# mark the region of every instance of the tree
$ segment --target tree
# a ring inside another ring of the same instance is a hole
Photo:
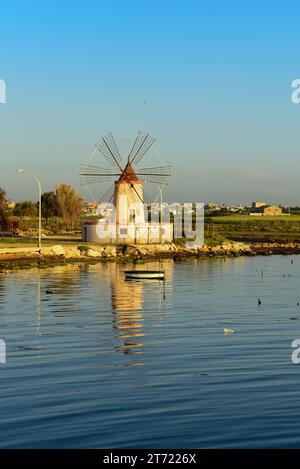
[[[74,224],[79,221],[80,215],[81,215],[83,199],[70,185],[66,184],[61,184],[56,187],[56,195],[58,206],[59,213],[63,220],[66,227],[70,229],[73,229]]]
[[[41,203],[42,201],[42,217],[47,218],[57,217],[59,214],[59,209],[56,194],[52,191],[50,192],[46,192],[42,194]]]
[[[37,217],[38,210],[37,209],[37,204],[31,201],[21,201],[23,202],[18,202],[15,207],[13,213],[15,216],[22,217],[33,218]]]
[[[6,230],[8,226],[8,211],[7,206],[6,193],[4,189],[2,188],[0,188],[0,227],[2,230]]]

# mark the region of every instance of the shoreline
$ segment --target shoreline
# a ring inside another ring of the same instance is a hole
[[[220,245],[211,247],[205,245],[201,248],[195,249],[190,249],[174,245],[157,245],[135,246],[126,246],[126,250],[119,250],[114,246],[75,246],[69,247],[57,245],[40,249],[34,248],[0,249],[0,273],[5,274],[14,271],[35,268],[51,268],[59,265],[78,264],[91,264],[111,262],[141,264],[148,262],[166,259],[172,259],[176,262],[192,258],[203,259],[241,257],[239,256],[256,256],[285,255],[300,254],[300,244],[287,243],[287,244],[270,243],[248,244],[233,242],[229,241]]]

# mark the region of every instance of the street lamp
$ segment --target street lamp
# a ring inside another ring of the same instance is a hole
[[[34,178],[38,185],[39,197],[39,237],[38,244],[39,250],[41,247],[42,228],[42,222],[41,224],[42,219],[41,214],[42,214],[41,209],[41,196],[42,194],[41,185],[40,181],[36,175],[26,170],[22,169],[17,169],[16,171],[20,173],[24,173],[28,174]]]
[[[162,192],[162,188],[158,185],[156,183],[156,186],[158,189],[160,193],[160,222],[159,220],[160,224],[160,231],[159,229],[160,235],[160,243],[162,243],[162,199],[163,197]]]

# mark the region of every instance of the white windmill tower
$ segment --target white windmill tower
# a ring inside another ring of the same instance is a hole
[[[126,164],[122,166],[122,159],[115,141],[111,133],[101,139],[96,145],[96,147],[109,163],[112,168],[102,168],[97,166],[85,165],[81,165],[81,183],[86,184],[90,184],[104,182],[115,179],[112,187],[108,190],[103,198],[107,201],[112,201],[114,205],[116,213],[116,217],[115,222],[119,233],[124,235],[128,234],[128,241],[136,238],[136,235],[129,235],[128,230],[129,225],[134,232],[143,225],[149,231],[148,221],[145,216],[143,184],[147,182],[153,183],[157,185],[167,185],[170,177],[170,166],[165,166],[142,168],[135,168],[153,144],[155,139],[143,132],[139,132],[130,151],[126,160]]]

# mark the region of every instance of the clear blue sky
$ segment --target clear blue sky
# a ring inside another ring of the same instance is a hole
[[[80,190],[78,172],[80,163],[86,163],[97,139],[111,130],[116,136],[135,134],[139,129],[147,131],[157,138],[157,148],[164,159],[173,165],[173,179],[165,195],[169,200],[243,202],[255,199],[287,203],[300,203],[300,105],[291,104],[291,80],[300,77],[300,1],[254,0],[203,0],[59,0],[11,0],[1,3],[0,52],[0,78],[7,82],[7,103],[0,106],[0,141],[1,169],[0,182],[11,199],[35,198],[32,182],[23,175],[15,174],[15,167],[24,167],[36,172],[42,180],[45,190],[51,190],[57,182],[68,182]],[[144,165],[156,163],[149,158]]]

